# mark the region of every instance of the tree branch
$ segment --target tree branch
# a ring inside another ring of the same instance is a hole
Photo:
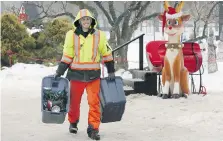
[[[201,6],[197,4],[200,2],[193,2],[194,4],[193,5],[195,9],[193,9],[193,6],[190,10],[191,14],[195,20],[200,20],[201,17],[203,13],[203,12],[201,11],[205,9],[206,10],[205,8],[206,4],[205,4]],[[199,10],[198,8],[199,6]]]
[[[53,5],[54,4],[58,2],[51,2],[48,6],[44,6],[42,1],[41,3],[39,2],[26,2],[27,5],[33,5],[39,8],[40,10],[40,12],[37,16],[37,17],[43,14],[44,15],[40,17],[35,19],[36,20],[40,20],[48,17],[49,18],[55,18],[61,16],[65,16],[65,15],[70,17],[74,19],[75,19],[75,17],[72,13],[68,12],[66,12],[66,4],[65,6],[62,2],[63,9],[64,11],[63,13],[55,14],[50,14],[49,12]]]
[[[216,2],[212,7],[209,12],[207,16],[207,21],[208,21],[210,17],[213,12],[214,8],[221,2]]]
[[[96,9],[97,8],[91,7],[93,6],[88,5],[82,1],[69,1],[69,3],[79,6],[79,9],[84,9],[85,8],[89,10],[93,13],[95,18],[99,17],[98,16],[98,13]]]
[[[114,7],[114,2],[113,1],[109,1],[108,4],[110,13],[113,19],[114,22],[115,20],[116,22],[117,18]]]
[[[140,6],[140,10],[137,15],[136,18],[137,19],[141,17],[142,17],[143,13],[150,4],[152,2],[149,1],[147,2],[141,7]]]
[[[205,35],[206,29],[208,25],[208,21],[209,22],[214,9],[219,2],[213,4],[213,2],[209,3],[210,2],[206,3],[202,4],[204,5],[196,5],[199,3],[195,2],[194,3],[194,8],[196,8],[191,10],[191,11],[194,16],[193,18],[194,20],[194,39],[191,39],[186,42],[193,42],[201,40],[207,38],[207,35]],[[203,21],[204,23],[202,34],[202,36],[197,37],[196,33],[196,29],[200,27],[196,25],[199,25],[198,21]],[[205,13],[206,13],[208,12],[208,13],[205,17]],[[211,9],[210,7],[209,9],[210,5],[212,5]],[[208,11],[206,10],[208,9]],[[196,12],[193,12],[194,11]]]
[[[136,20],[131,24],[131,28],[136,27],[134,26],[138,26],[139,23],[145,21],[143,20],[148,20],[155,17],[159,15],[161,13],[153,13],[153,14],[143,17],[140,19]]]
[[[114,24],[114,23],[110,16],[103,6],[102,6],[101,2],[98,1],[94,1],[94,2],[102,11],[105,15],[108,20],[109,23],[112,27]]]
[[[73,19],[75,19],[75,15],[74,17],[73,14],[69,12],[63,12],[65,13],[61,13],[53,15],[45,15],[39,18],[36,19],[39,20],[46,18],[55,18],[61,16],[68,16],[72,18]]]
[[[197,36],[196,31],[197,26],[197,22],[200,20],[198,19],[194,21],[194,38],[198,37]]]
[[[214,9],[220,2],[216,2],[212,7],[209,12],[205,21],[204,19],[204,23],[205,22],[203,31],[202,35],[205,36],[205,32],[208,24],[209,18],[210,20],[211,14],[212,14]]]
[[[206,21],[208,21],[211,16],[211,13],[212,15],[214,8],[221,2],[216,2],[212,7],[209,12],[207,16]]]
[[[127,32],[130,30],[129,25],[130,19],[132,14],[134,10],[136,10],[140,7],[140,3],[142,2],[139,2],[137,3],[133,1],[127,9],[127,10],[124,11],[130,11],[124,16],[124,20],[122,26],[121,36],[125,36],[129,34]],[[130,9],[132,10],[129,10]]]
[[[201,9],[199,10],[198,11],[197,2],[193,2],[195,3],[195,8],[198,15],[198,21],[200,19],[201,15],[200,10],[201,12]]]
[[[67,10],[66,9],[67,3],[66,1],[64,5],[63,1],[61,1],[62,7],[62,9],[65,13]]]
[[[129,7],[129,8],[124,11],[117,19],[114,24],[115,27],[118,26],[124,17],[127,18],[126,16],[129,15],[131,16],[131,13],[139,8],[140,6],[138,3],[137,5],[135,1],[133,1]],[[135,5],[137,6],[134,6]]]
[[[198,37],[194,39],[191,39],[184,42],[194,42],[207,38],[207,36],[205,35]]]
[[[19,15],[19,13],[20,9],[15,7],[14,5],[11,7],[6,7],[6,11],[11,12],[17,16]]]

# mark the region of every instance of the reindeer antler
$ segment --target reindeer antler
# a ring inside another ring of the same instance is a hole
[[[176,12],[180,12],[183,6],[184,6],[184,2],[182,1],[177,5],[176,10]]]
[[[168,7],[170,6],[168,2],[166,1],[164,1],[164,5],[165,11],[169,12],[168,11]]]

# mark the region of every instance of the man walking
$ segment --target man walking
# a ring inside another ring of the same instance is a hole
[[[80,106],[81,98],[85,88],[87,92],[87,97],[89,106],[88,123],[87,133],[90,138],[94,140],[100,140],[99,130],[100,120],[100,103],[99,99],[100,83],[100,77],[101,73],[100,66],[100,61],[104,61],[107,68],[108,74],[108,78],[113,79],[115,78],[114,71],[115,73],[113,57],[111,49],[107,41],[105,33],[97,29],[96,30],[97,21],[87,9],[81,9],[78,13],[74,22],[74,29],[67,32],[66,34],[63,52],[63,56],[56,72],[55,78],[64,74],[68,68],[67,77],[70,81],[71,90],[70,91],[71,96],[70,99],[70,109],[68,115],[68,119],[70,123],[69,131],[76,134],[78,130],[77,126],[79,121],[80,113]]]

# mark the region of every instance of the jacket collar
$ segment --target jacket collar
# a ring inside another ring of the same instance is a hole
[[[79,36],[79,35],[83,35],[84,37],[84,32],[80,26],[79,26],[75,29],[74,33]],[[95,31],[95,29],[93,28],[89,30],[88,33],[89,34],[93,34]]]

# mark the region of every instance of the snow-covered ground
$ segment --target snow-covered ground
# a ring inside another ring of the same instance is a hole
[[[221,75],[223,75],[223,63],[219,63],[219,71],[213,74],[205,74],[203,75],[205,87],[207,87],[208,95],[202,97],[202,95],[192,95],[187,99],[181,99],[177,100],[171,99],[167,100],[163,100],[154,96],[147,96],[143,94],[133,95],[127,96],[127,101],[125,113],[121,122],[101,124],[100,130],[102,138],[102,140],[109,141],[136,141],[146,141],[150,140],[157,141],[193,141],[197,140],[208,141],[223,141],[223,96],[222,98],[223,90],[223,79],[221,79]],[[3,70],[0,73],[2,92],[1,96],[2,100],[2,141],[83,141],[89,140],[86,134],[88,108],[86,94],[83,97],[81,107],[81,120],[79,126],[79,133],[76,135],[72,135],[68,133],[68,121],[61,125],[48,125],[41,122],[40,99],[41,80],[44,76],[53,74],[57,67],[47,67],[40,65],[23,64],[19,63],[11,67]],[[130,77],[127,73],[122,74],[119,70],[116,75],[121,75],[124,77]]]
[[[180,99],[176,100],[172,99],[164,100],[154,96],[148,96],[141,94],[127,96],[126,109],[121,122],[101,124],[100,129],[101,138],[105,141],[189,141],[223,141],[223,88],[223,79],[220,78],[223,74],[223,62],[218,62],[219,71],[213,74],[207,74],[207,67],[203,76],[203,83],[207,89],[207,95],[203,97],[202,95],[190,95],[188,99]],[[88,106],[86,96],[86,92],[83,96],[81,106],[81,118],[79,126],[79,131],[77,135],[73,135],[68,132],[68,128],[69,124],[67,120],[62,125],[45,124],[41,122],[40,95],[41,97],[41,81],[44,76],[54,74],[57,67],[50,67],[34,64],[26,64],[18,63],[10,68],[6,68],[0,72],[2,109],[1,113],[2,141],[85,141],[89,140],[86,133],[88,110]],[[137,52],[138,44],[136,40],[135,43],[131,44],[128,54],[128,59],[130,62],[130,68],[138,68],[138,57]],[[131,77],[128,73],[120,70],[115,73],[125,78]],[[145,36],[144,40],[154,40],[150,36]],[[146,59],[144,55],[145,66],[147,66]]]

